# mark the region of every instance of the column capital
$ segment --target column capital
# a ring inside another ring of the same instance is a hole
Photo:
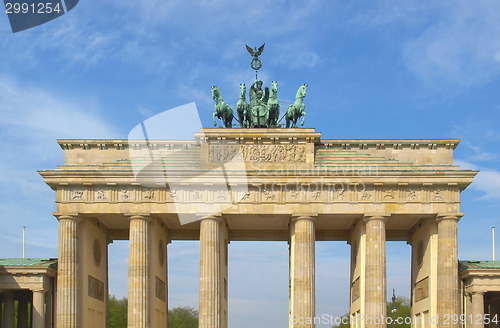
[[[200,218],[198,219],[199,221],[206,220],[213,220],[219,222],[221,222],[223,219],[221,214],[198,214],[196,215]]]
[[[293,214],[291,220],[294,222],[301,220],[309,220],[313,222],[315,222],[318,216],[318,214]]]
[[[152,219],[148,213],[125,213],[125,215],[129,221],[137,219],[144,220],[148,222],[150,222]]]
[[[365,213],[363,216],[363,220],[365,223],[369,221],[376,220],[380,220],[386,222],[391,215],[390,213]]]
[[[474,291],[469,292],[471,296],[478,295],[478,296],[480,295],[484,295],[485,293],[485,291],[476,291],[472,290]]]
[[[436,219],[438,222],[441,221],[450,220],[454,220],[458,222],[464,215],[464,213],[446,213],[448,214],[440,213],[442,214],[437,214]]]
[[[63,220],[72,220],[77,222],[81,222],[83,218],[79,217],[78,213],[62,213],[54,212],[53,214],[57,219],[58,221]]]
[[[33,288],[35,289],[31,289],[30,288],[31,292],[36,293],[46,293],[48,290],[41,288]]]

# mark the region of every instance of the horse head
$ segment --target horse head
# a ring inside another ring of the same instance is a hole
[[[306,96],[307,88],[308,85],[304,84],[301,86],[300,86],[298,90],[296,95],[296,99],[299,98],[304,98]]]
[[[246,87],[245,83],[241,83],[240,86],[240,97],[244,97],[246,92]]]
[[[302,97],[305,97],[307,92],[307,88],[308,86],[307,84],[303,84],[300,88]]]
[[[220,96],[220,92],[217,86],[213,85],[211,89],[212,93],[212,97],[214,100]]]
[[[277,93],[278,89],[278,85],[277,81],[272,81],[271,87],[271,91],[274,93]]]

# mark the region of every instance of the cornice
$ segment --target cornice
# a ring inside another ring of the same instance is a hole
[[[256,129],[250,133],[247,132],[243,133],[238,129],[229,130],[213,129],[204,129],[203,133],[194,133],[195,140],[139,140],[117,139],[58,139],[57,141],[61,148],[65,150],[81,149],[82,150],[106,150],[111,149],[122,150],[131,148],[138,149],[150,147],[154,149],[169,149],[179,147],[186,147],[199,145],[200,142],[225,142],[233,140],[239,143],[247,142],[256,143],[261,143],[265,141],[272,141],[274,144],[280,141],[293,142],[302,140],[313,143],[327,148],[346,149],[410,149],[414,150],[425,149],[455,149],[460,142],[460,139],[320,139],[321,133],[313,131],[315,129],[285,129],[277,131],[273,131],[273,129]]]
[[[371,148],[376,149],[410,149],[414,150],[425,149],[455,149],[460,142],[460,139],[324,139],[320,141],[319,145],[329,148],[348,149],[367,149]]]

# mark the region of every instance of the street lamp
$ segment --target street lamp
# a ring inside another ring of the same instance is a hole
[[[396,313],[397,309],[396,306],[396,302],[395,289],[393,288],[392,305],[391,313],[393,314]],[[395,321],[393,317],[393,327],[395,327]]]
[[[397,310],[396,306],[396,302],[395,289],[393,288],[392,304],[392,306],[391,313],[395,313]]]

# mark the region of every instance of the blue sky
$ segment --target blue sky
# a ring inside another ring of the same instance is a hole
[[[0,168],[0,216],[3,224],[0,233],[0,257],[21,257],[22,225],[28,226],[27,256],[32,257],[57,257],[57,221],[53,216],[55,195],[35,171],[63,164],[63,152],[56,143],[56,138],[125,138],[133,127],[147,118],[171,108],[195,101],[204,127],[210,127],[213,108],[210,87],[216,83],[229,104],[236,105],[240,83],[252,84],[254,76],[244,44],[255,46],[266,42],[260,77],[267,86],[273,79],[279,82],[278,99],[290,102],[301,83],[308,83],[306,127],[315,128],[325,138],[460,138],[462,142],[455,151],[455,161],[463,167],[481,170],[475,181],[462,195],[462,210],[465,214],[459,224],[459,258],[464,259],[491,259],[491,227],[499,223],[500,177],[500,20],[500,2],[455,0],[430,3],[419,1],[269,1],[265,2],[225,1],[137,1],[83,0],[71,12],[49,23],[12,35],[6,14],[0,15]],[[272,327],[287,325],[288,280],[287,243],[252,243],[234,242],[230,244],[229,325]],[[348,308],[349,247],[346,243],[320,242],[317,247],[317,314],[343,315]],[[197,307],[198,279],[198,242],[175,242],[169,245],[170,306],[189,305]],[[398,294],[409,296],[409,246],[404,243],[387,243],[388,288],[395,287]],[[127,242],[116,242],[110,246],[110,293],[126,296]]]

